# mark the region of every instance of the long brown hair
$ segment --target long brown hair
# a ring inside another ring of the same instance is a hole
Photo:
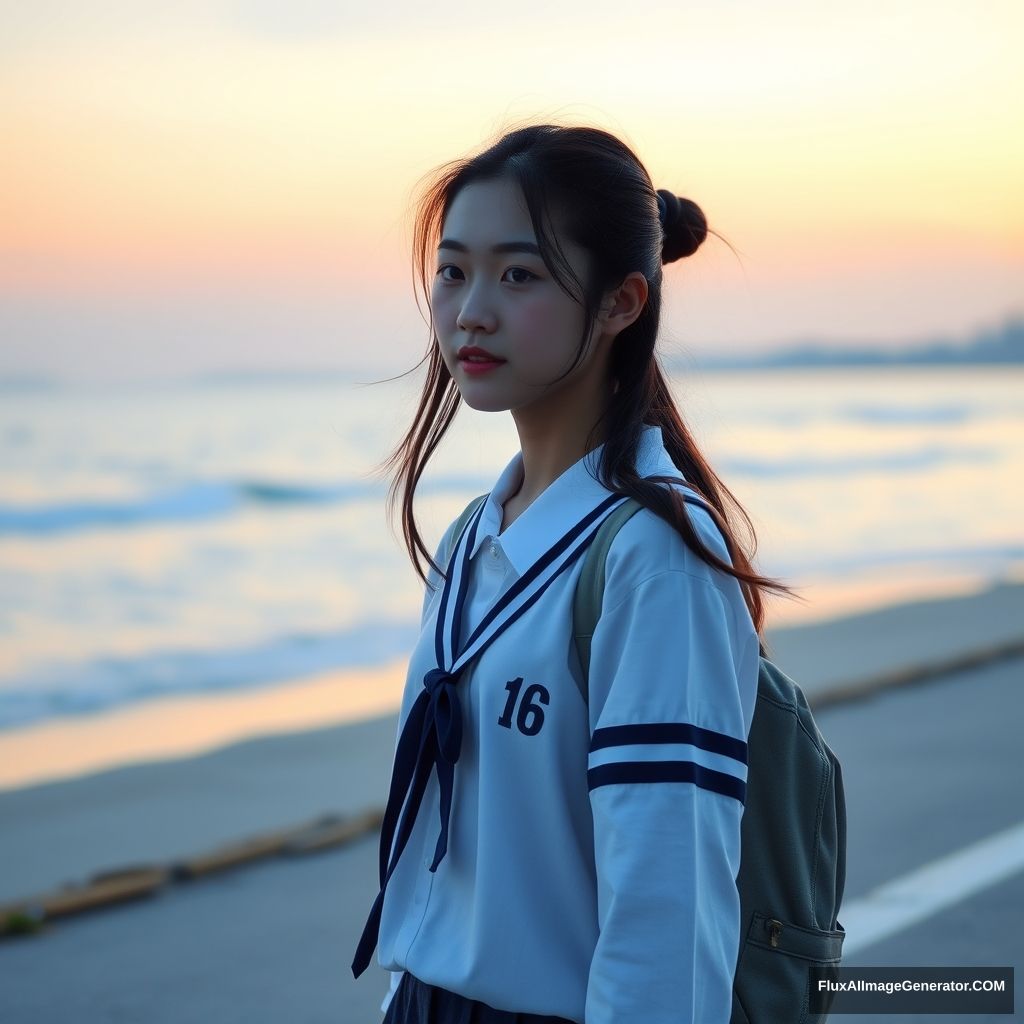
[[[567,294],[583,297],[585,327],[571,371],[583,356],[601,297],[632,271],[641,270],[648,282],[648,297],[641,315],[613,340],[610,369],[618,384],[591,437],[608,424],[598,472],[604,487],[629,495],[671,524],[701,559],[738,580],[757,633],[764,633],[763,590],[794,596],[790,586],[753,571],[756,537],[750,517],[705,459],[676,406],[655,352],[662,298],[662,264],[693,254],[710,231],[698,205],[664,190],[656,192],[646,169],[629,147],[608,132],[595,128],[540,124],[513,129],[480,154],[441,166],[429,181],[418,206],[413,239],[414,271],[428,308],[434,253],[445,217],[457,192],[470,182],[505,177],[521,186],[544,262]],[[442,358],[431,319],[429,348],[416,367],[427,361],[427,375],[412,424],[393,452],[380,464],[378,473],[394,474],[386,502],[390,519],[401,491],[403,537],[418,576],[428,582],[420,555],[443,577],[445,568],[435,563],[418,530],[413,505],[417,484],[461,405],[461,395]],[[639,477],[634,463],[644,424],[660,425],[667,452],[688,483],[706,500],[726,542],[731,564],[706,547],[692,524],[678,489],[659,485],[675,477]],[[593,271],[589,282],[578,281],[548,225],[554,202],[562,213],[568,236],[589,251]],[[742,527],[742,542],[737,538],[737,521]]]

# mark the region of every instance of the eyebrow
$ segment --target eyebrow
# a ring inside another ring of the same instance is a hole
[[[541,256],[539,247],[534,242],[524,241],[510,241],[496,244],[489,249],[493,254],[516,253],[526,253]],[[466,245],[454,239],[441,239],[437,250],[448,249],[466,253],[470,251]]]

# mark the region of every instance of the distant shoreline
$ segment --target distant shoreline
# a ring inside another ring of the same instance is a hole
[[[966,340],[939,338],[893,344],[891,348],[880,348],[878,343],[861,343],[833,346],[809,340],[766,350],[718,356],[706,347],[683,356],[674,355],[663,360],[667,370],[684,373],[695,370],[720,371],[875,368],[1000,368],[1024,366],[1024,316],[1013,315],[996,328],[981,330]],[[308,385],[365,384],[388,379],[394,369],[338,366],[265,368],[236,366],[189,373],[164,378],[120,379],[116,383],[131,386],[150,384],[177,387],[262,387],[278,385]],[[73,390],[80,381],[45,372],[0,372],[0,393],[43,393]],[[727,350],[736,348],[732,344],[721,346]]]
[[[1024,365],[1024,317],[1008,318],[1000,328],[980,332],[973,338],[963,341],[932,339],[915,343],[906,343],[886,349],[873,345],[859,344],[831,347],[812,342],[799,343],[762,352],[723,356],[711,356],[695,352],[690,359],[669,361],[670,369],[684,369],[688,368],[733,370],[754,369],[786,369],[807,368],[822,369],[860,367],[870,368],[909,367],[951,367],[978,366],[999,367]]]
[[[686,360],[675,359],[667,362],[668,370],[682,372],[695,368],[701,370],[741,371],[754,369],[783,370],[801,369],[820,370],[851,368],[881,368],[960,369],[966,367],[988,368],[1024,366],[1024,354],[1009,354],[1001,358],[982,358],[969,354],[952,353],[947,357],[930,356],[926,354],[912,354],[904,355],[855,350],[834,352],[816,349],[812,351],[772,353],[768,355],[731,358],[712,358],[696,355]]]
[[[292,371],[229,371],[169,378],[125,378],[105,382],[54,377],[39,377],[32,380],[0,377],[0,394],[50,395],[73,394],[81,390],[106,392],[108,388],[120,390],[151,387],[162,388],[262,388],[282,386],[333,387],[339,385],[359,386],[384,380],[390,371],[356,372],[347,369],[326,368]],[[819,352],[803,360],[775,352],[769,355],[729,358],[706,357],[696,353],[686,356],[673,356],[662,361],[666,371],[683,375],[695,371],[705,372],[790,371],[828,371],[848,369],[917,369],[921,370],[1024,369],[1024,356],[999,361],[970,358],[959,360],[934,361],[905,359],[897,356],[875,358],[876,353],[833,355]]]

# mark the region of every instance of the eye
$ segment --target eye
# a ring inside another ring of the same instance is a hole
[[[519,279],[510,281],[514,284],[523,284],[527,283],[531,280],[535,280],[539,279],[537,275],[526,269],[521,267],[511,267],[506,271],[506,275],[522,275]]]
[[[441,278],[444,282],[450,283],[458,278],[454,278],[445,275],[445,271],[454,271],[458,274],[462,274],[458,267],[450,264],[446,264],[437,269],[436,276]]]

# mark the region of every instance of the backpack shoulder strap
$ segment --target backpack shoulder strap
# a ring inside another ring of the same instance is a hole
[[[574,639],[582,671],[582,678],[578,682],[584,702],[588,702],[588,684],[592,637],[601,613],[605,576],[605,565],[608,552],[615,535],[628,519],[643,507],[635,498],[629,498],[606,518],[597,532],[586,553],[583,566],[574,597],[573,614],[573,627]],[[684,501],[705,509],[717,527],[718,523],[716,515],[706,502],[688,494],[683,494]]]
[[[487,498],[490,491],[473,499],[459,515],[452,530],[447,548],[443,553],[444,567],[446,573],[453,552],[472,515]]]
[[[643,507],[635,498],[629,498],[611,513],[600,526],[584,557],[584,563],[574,596],[573,615],[573,628],[574,640],[582,669],[582,679],[578,681],[584,702],[588,702],[588,683],[592,634],[600,616],[605,578],[605,566],[607,554],[615,535],[629,518]]]

